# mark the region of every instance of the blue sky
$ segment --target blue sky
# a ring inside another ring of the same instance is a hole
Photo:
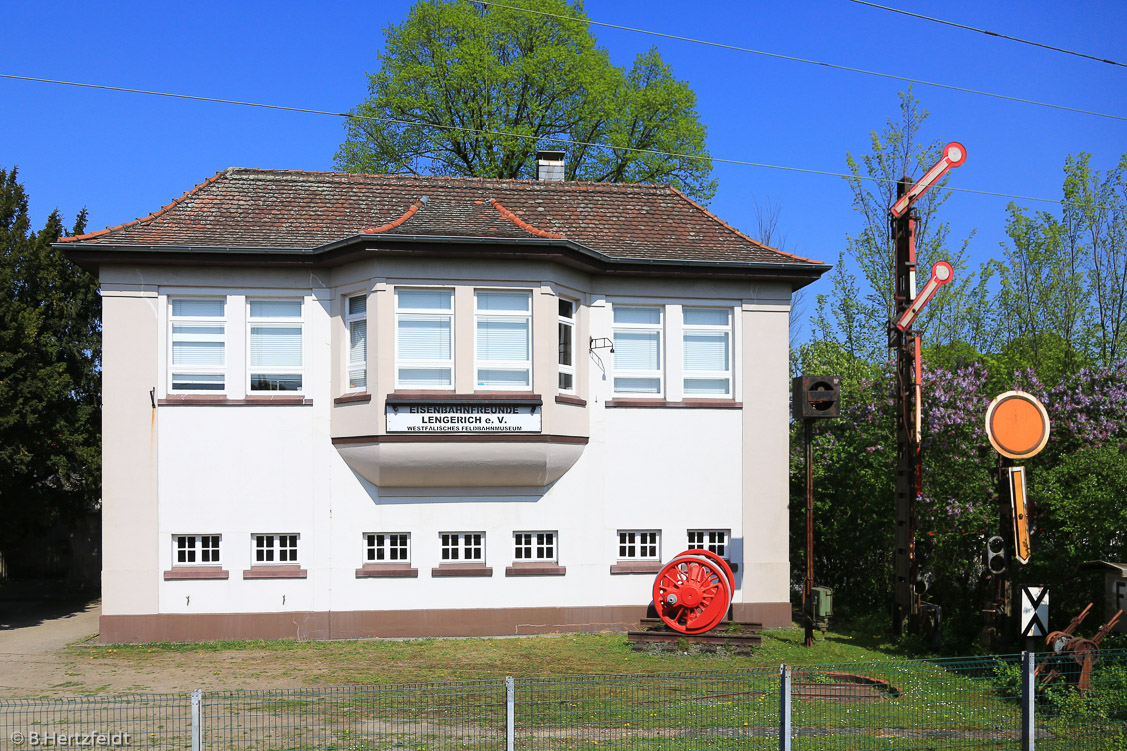
[[[411,1],[381,0],[359,4],[295,2],[202,2],[189,4],[56,2],[7,4],[0,73],[344,112],[366,96],[366,71],[376,70],[385,26],[403,21]],[[19,166],[36,226],[56,207],[69,223],[86,206],[93,230],[145,216],[227,166],[328,170],[345,131],[339,118],[0,79],[0,167]],[[587,0],[586,13],[594,21],[624,25],[1127,117],[1127,68],[1073,57],[840,0],[713,2]],[[847,151],[859,156],[869,150],[870,134],[894,115],[904,82],[595,26],[593,32],[618,65],[629,66],[636,54],[653,45],[695,91],[713,157],[843,173]],[[1127,150],[1127,122],[918,85],[914,92],[931,114],[923,137],[966,144],[968,163],[951,173],[951,187],[1059,199],[1065,156],[1090,151],[1096,168],[1109,170]],[[757,205],[778,204],[786,250],[831,263],[860,226],[842,178],[717,163],[718,193],[709,208],[735,227],[754,233]],[[882,4],[1127,63],[1127,4],[1119,0],[1043,1],[885,0]],[[976,228],[970,249],[973,262],[1001,256],[1007,198],[956,192],[943,211],[956,242]],[[826,279],[810,289],[813,294],[829,290]],[[1018,201],[1036,210],[1052,204]]]

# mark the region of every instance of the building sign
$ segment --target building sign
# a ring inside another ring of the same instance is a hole
[[[542,410],[539,401],[435,401],[388,403],[386,407],[387,433],[541,433]]]

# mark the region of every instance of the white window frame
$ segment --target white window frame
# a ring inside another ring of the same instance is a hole
[[[558,299],[558,333],[557,337],[559,354],[558,359],[559,364],[558,387],[559,392],[569,394],[575,394],[577,386],[576,381],[576,318],[578,310],[578,302],[562,297]],[[566,364],[562,363],[564,350],[565,336],[572,363]],[[570,306],[571,317],[565,316],[563,310],[564,305]],[[570,386],[564,386],[565,377],[570,379]]]
[[[620,530],[616,533],[618,560],[623,561],[652,561],[661,562],[661,534],[660,530]]]
[[[455,370],[455,355],[457,342],[454,317],[455,297],[453,288],[443,288],[403,286],[394,289],[395,301],[395,388],[400,389],[450,391],[454,390]],[[446,359],[419,360],[403,359],[400,355],[400,326],[402,321],[422,317],[444,317],[449,321],[450,341],[450,356]],[[400,291],[428,291],[441,292],[449,295],[450,305],[449,309],[409,308],[403,310],[400,306]],[[401,370],[410,368],[417,369],[446,370],[450,373],[448,383],[429,386],[414,384],[404,385],[400,377]]]
[[[687,533],[687,544],[689,549],[702,549],[714,553],[724,559],[730,561],[731,539],[731,532],[727,529],[689,529]]]
[[[486,534],[482,532],[439,532],[440,552],[440,564],[460,564],[467,563],[474,564],[485,564]]]
[[[305,393],[307,385],[304,369],[305,329],[304,325],[305,301],[302,297],[256,297],[247,297],[246,304],[246,386],[248,394],[276,394],[299,395]],[[266,328],[298,328],[301,341],[299,349],[299,361],[298,365],[274,366],[253,366],[251,359],[252,342],[254,337],[252,330],[257,327]],[[254,379],[255,375],[270,376],[289,376],[296,375],[301,381],[301,387],[296,389],[254,389]],[[277,316],[255,317],[252,312],[255,303],[279,303],[298,303],[299,311],[298,316]]]
[[[256,533],[251,535],[251,566],[296,565],[300,560],[300,533]],[[273,560],[260,560],[258,554],[261,549],[265,558],[269,557]],[[264,544],[260,546],[260,539]]]
[[[619,368],[616,360],[612,381],[614,394],[639,398],[665,398],[665,379],[664,375],[666,354],[665,328],[668,316],[666,306],[662,304],[643,304],[624,303],[612,305],[613,341],[618,342],[620,333],[638,332],[657,333],[658,351],[657,370],[632,370]],[[619,312],[632,309],[646,309],[659,311],[657,324],[619,322],[614,320]],[[619,378],[624,379],[653,379],[657,381],[657,391],[643,391],[619,389]]]
[[[684,399],[724,399],[729,400],[734,398],[733,362],[734,358],[733,313],[731,308],[702,306],[683,306],[681,339],[682,343],[682,391]],[[685,340],[690,334],[722,335],[726,337],[728,361],[726,371],[689,370],[684,360],[686,348]],[[704,310],[726,313],[727,321],[724,325],[712,324],[690,324],[686,322],[689,311]],[[688,385],[689,380],[724,380],[727,384],[725,393],[690,393]]]
[[[364,564],[381,564],[386,563],[409,564],[411,560],[411,536],[409,532],[369,532],[362,535]]]
[[[173,534],[172,539],[172,567],[195,566],[214,566],[221,565],[221,556],[222,536],[218,534]],[[192,558],[192,560],[180,560],[183,559]]]
[[[532,365],[533,359],[532,297],[530,290],[520,289],[474,289],[474,377],[475,391],[532,391],[533,381]],[[524,321],[525,327],[527,358],[523,360],[482,360],[478,341],[480,324],[491,321],[497,322]],[[478,308],[481,294],[502,293],[514,296],[523,296],[527,301],[527,307],[524,311],[482,310]],[[521,372],[525,374],[526,385],[483,385],[480,373],[484,370]]]
[[[513,533],[514,539],[514,562],[550,562],[554,563],[558,561],[558,534],[554,531],[544,531],[517,531]]]
[[[345,392],[360,393],[368,390],[368,360],[370,333],[368,326],[367,311],[368,295],[366,291],[362,293],[343,296],[343,316],[346,330],[345,335]],[[359,361],[353,360],[353,330],[358,323],[362,323],[364,327],[364,352]],[[357,300],[362,300],[363,304],[361,312],[352,313],[352,303]],[[361,376],[362,384],[356,386],[354,378],[357,375]]]
[[[230,387],[230,377],[228,373],[228,338],[227,315],[229,308],[229,302],[225,296],[205,296],[171,295],[167,299],[168,324],[167,329],[168,340],[167,353],[168,377],[167,383],[169,393],[225,394]],[[202,334],[195,335],[197,341],[217,341],[222,342],[223,364],[215,366],[201,366],[197,365],[179,366],[173,363],[174,345],[178,339],[175,333],[176,326],[221,327],[222,333],[210,337]],[[207,302],[218,302],[222,304],[224,313],[220,316],[175,316],[173,312],[176,301]],[[199,376],[221,376],[223,380],[221,388],[175,388],[176,375]]]

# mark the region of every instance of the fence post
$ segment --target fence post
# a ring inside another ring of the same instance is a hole
[[[1035,722],[1034,709],[1035,705],[1034,654],[1025,650],[1021,656],[1022,715],[1021,744],[1022,751],[1033,751],[1035,746]]]
[[[202,690],[196,689],[191,692],[191,751],[202,751]]]
[[[514,751],[515,721],[515,683],[513,677],[507,676],[505,680],[506,700],[506,747],[507,751]]]
[[[779,751],[791,751],[791,729],[792,725],[791,710],[791,685],[792,679],[791,670],[785,663],[780,665],[779,672],[780,705],[779,710]]]

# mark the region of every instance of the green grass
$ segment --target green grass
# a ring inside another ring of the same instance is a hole
[[[419,682],[558,675],[626,674],[710,670],[736,670],[744,667],[813,664],[904,659],[908,656],[893,643],[868,629],[819,634],[815,646],[805,648],[802,628],[764,631],[763,644],[749,656],[701,653],[691,648],[671,653],[634,652],[623,633],[575,634],[509,638],[482,638],[338,641],[232,641],[105,646],[82,644],[70,647],[72,654],[106,663],[168,663],[174,666],[193,665],[202,670],[210,663],[240,662],[274,664],[284,661],[289,670],[302,675],[306,683],[327,685]]]

